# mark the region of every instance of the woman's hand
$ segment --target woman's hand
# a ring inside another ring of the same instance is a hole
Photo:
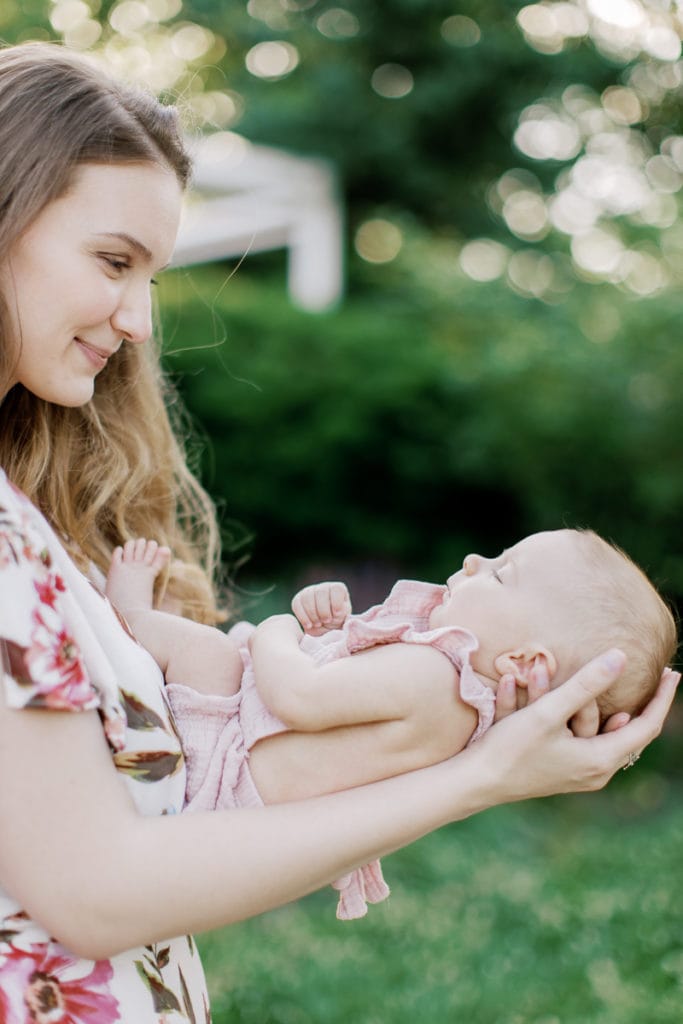
[[[593,709],[596,697],[611,685],[623,669],[625,657],[621,651],[613,650],[591,661],[557,689],[547,693],[547,680],[539,676],[529,688],[529,706],[512,715],[516,707],[516,698],[509,681],[501,680],[497,724],[478,742],[499,768],[502,761],[508,766],[500,783],[500,802],[563,792],[596,790],[604,786],[618,769],[627,766],[631,754],[637,754],[659,734],[674,697],[680,674],[666,670],[655,695],[640,715],[628,721],[622,713],[611,718],[602,734],[596,735],[590,723],[595,721]]]

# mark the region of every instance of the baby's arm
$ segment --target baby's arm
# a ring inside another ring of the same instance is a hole
[[[256,684],[265,703],[290,729],[302,732],[317,732],[344,726],[400,720],[413,720],[427,704],[432,721],[435,706],[441,707],[451,742],[456,732],[464,745],[476,726],[477,713],[460,699],[457,672],[445,654],[429,646],[398,643],[386,644],[318,666],[300,647],[301,629],[291,615],[272,616],[259,625],[250,641]]]
[[[312,636],[318,636],[330,630],[341,627],[351,613],[351,603],[348,589],[344,583],[335,581],[309,585],[298,592],[292,600],[292,611],[306,633]]]

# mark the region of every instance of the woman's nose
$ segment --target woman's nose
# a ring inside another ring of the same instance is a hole
[[[138,292],[128,292],[122,299],[111,318],[112,327],[126,341],[136,344],[142,344],[150,338],[153,329],[152,316],[151,297],[147,288]]]

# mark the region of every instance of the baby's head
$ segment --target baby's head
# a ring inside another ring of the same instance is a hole
[[[468,554],[460,571],[450,577],[444,601],[431,612],[430,626],[458,625],[473,631],[480,644],[471,661],[476,671],[496,683],[503,673],[512,673],[520,685],[526,685],[534,665],[544,664],[555,687],[570,677],[581,665],[610,647],[619,647],[627,656],[627,665],[618,680],[598,701],[602,720],[619,710],[637,714],[654,692],[664,667],[672,661],[676,647],[676,628],[672,614],[645,575],[625,554],[592,532],[566,529],[531,535],[493,559]]]

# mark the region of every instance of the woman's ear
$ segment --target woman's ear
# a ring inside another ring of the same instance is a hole
[[[494,659],[494,666],[499,676],[506,674],[513,674],[518,685],[527,687],[533,668],[543,668],[548,679],[552,680],[557,670],[556,658],[549,649],[537,643],[529,642],[513,650],[503,652]]]

